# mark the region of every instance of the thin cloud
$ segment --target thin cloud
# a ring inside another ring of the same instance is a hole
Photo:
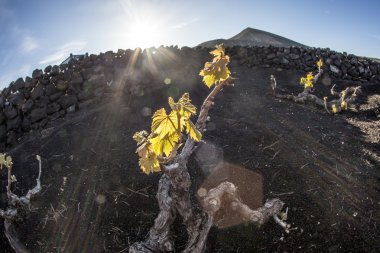
[[[376,34],[368,34],[369,36],[378,40],[380,40],[380,35]]]
[[[26,36],[23,41],[21,45],[21,49],[24,53],[28,53],[34,50],[34,49],[38,48],[38,45],[36,41],[33,37],[30,36]]]
[[[198,22],[199,20],[199,18],[194,18],[190,20],[185,22],[182,22],[178,24],[171,27],[173,29],[179,29],[189,25],[195,22]]]
[[[87,44],[87,42],[83,41],[72,41],[60,46],[55,52],[51,54],[44,57],[39,63],[42,64],[58,64],[60,63],[68,57],[70,53],[75,53],[82,50]]]

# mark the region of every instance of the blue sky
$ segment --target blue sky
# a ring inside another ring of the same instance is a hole
[[[0,0],[0,87],[4,87],[17,78],[32,74],[33,69],[59,63],[71,53],[97,53],[111,50],[165,45],[194,46],[207,40],[231,37],[247,27],[255,28],[277,34],[310,46],[321,47],[328,47],[334,50],[370,57],[380,58],[380,0],[322,0],[318,1],[298,0],[252,0],[248,1],[232,0],[225,1],[145,0],[59,0]]]

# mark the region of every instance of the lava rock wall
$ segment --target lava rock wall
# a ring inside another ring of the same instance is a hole
[[[19,137],[31,131],[43,128],[51,121],[64,117],[67,113],[73,113],[79,109],[90,106],[110,93],[121,92],[136,96],[142,95],[145,89],[153,88],[158,84],[162,84],[169,78],[170,82],[180,82],[187,80],[201,81],[198,73],[205,61],[210,59],[208,48],[170,47],[161,47],[144,50],[119,50],[115,52],[110,51],[96,55],[87,55],[77,59],[71,59],[67,64],[48,66],[43,70],[39,69],[34,70],[31,77],[19,78],[3,90],[0,95],[0,148],[1,152],[17,143]],[[343,53],[339,53],[326,49],[293,47],[287,48],[271,47],[237,47],[227,48],[227,52],[231,57],[233,66],[245,66],[249,67],[262,66],[286,69],[298,69],[307,72],[316,69],[316,61],[322,57],[324,64],[324,70],[328,75],[339,79],[366,82],[376,85],[380,83],[380,63],[374,60]]]

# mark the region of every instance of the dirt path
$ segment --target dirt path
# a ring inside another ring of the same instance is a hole
[[[379,189],[380,177],[379,144],[366,136],[359,127],[366,118],[331,115],[307,105],[299,105],[286,101],[274,100],[269,94],[269,75],[273,73],[284,91],[297,89],[296,82],[303,73],[279,71],[264,68],[250,69],[241,68],[233,74],[238,78],[235,87],[225,90],[217,100],[203,139],[217,151],[208,156],[210,162],[200,161],[196,156],[191,160],[190,168],[194,182],[193,188],[194,192],[207,176],[208,169],[219,161],[226,161],[263,174],[264,198],[280,197],[289,207],[289,221],[295,229],[287,236],[272,221],[258,229],[248,223],[224,229],[213,228],[209,237],[209,252],[296,251],[303,252],[340,251],[367,251],[379,249]],[[168,94],[174,95],[185,91],[174,84],[136,98],[125,96],[115,97],[94,111],[84,111],[62,127],[58,122],[42,134],[33,132],[23,146],[11,152],[15,162],[15,173],[18,179],[18,192],[25,192],[34,182],[37,166],[34,156],[39,153],[43,158],[43,192],[35,201],[36,210],[27,222],[20,227],[22,238],[34,252],[126,252],[129,244],[145,237],[158,211],[155,196],[159,175],[144,176],[138,169],[135,145],[131,137],[134,132],[149,127],[150,116],[143,116],[149,109],[153,111],[165,105]],[[192,87],[189,94],[198,107],[207,92],[206,88]],[[183,248],[184,236],[180,226],[176,226],[180,236],[176,237],[178,249]],[[374,133],[379,127],[379,120],[369,119],[373,127],[367,131]],[[3,248],[8,250],[5,239],[1,238]],[[372,89],[372,93],[380,92]]]

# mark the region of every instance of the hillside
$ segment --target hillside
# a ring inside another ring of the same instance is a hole
[[[287,47],[294,46],[303,47],[307,47],[307,46],[278,35],[256,29],[250,28],[248,27],[236,35],[228,39],[218,39],[205,42],[197,45],[203,47],[211,48],[218,44],[223,43],[227,46],[250,46],[248,47],[257,46],[266,46]]]

